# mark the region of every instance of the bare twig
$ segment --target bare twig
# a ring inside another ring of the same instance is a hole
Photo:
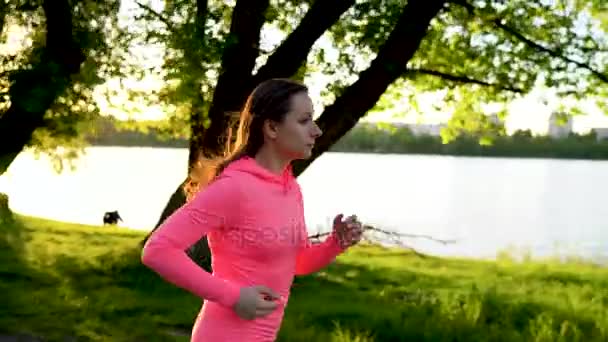
[[[474,79],[466,76],[449,74],[434,70],[426,69],[407,69],[405,74],[424,74],[429,75],[436,76],[449,81],[461,83],[467,83],[476,84],[489,87],[492,87],[517,93],[523,93],[523,90],[520,88],[512,87],[508,85],[504,85],[492,83],[481,80]]]
[[[364,225],[364,232],[370,231],[378,233],[385,235],[387,240],[392,244],[399,246],[400,248],[404,248],[410,250],[418,255],[424,255],[417,251],[412,247],[402,241],[402,239],[406,238],[425,239],[445,245],[457,242],[454,240],[446,240],[438,239],[428,235],[418,234],[399,233],[399,232],[385,230],[369,225]],[[315,234],[307,237],[315,243],[319,242],[320,239],[329,235],[331,233],[329,232]],[[374,243],[374,242],[378,242],[364,235],[362,240]]]
[[[412,234],[389,231],[374,227],[369,225],[365,225],[363,230],[369,230],[377,232],[391,236],[395,238],[420,238],[425,239],[445,245],[457,242],[454,240],[446,240],[438,239],[428,235]]]
[[[158,19],[159,20],[165,24],[168,30],[174,32],[174,29],[172,24],[170,20],[146,5],[145,5],[138,1],[134,1],[139,7]]]
[[[482,18],[483,20],[491,23],[524,43],[530,47],[566,62],[574,64],[583,69],[587,70],[593,74],[599,79],[605,82],[608,82],[608,75],[605,74],[593,68],[590,64],[577,61],[564,55],[558,51],[552,49],[532,40],[514,28],[506,24],[506,19],[502,18]],[[466,0],[451,0],[452,3],[463,6],[471,15],[476,15],[476,8]]]

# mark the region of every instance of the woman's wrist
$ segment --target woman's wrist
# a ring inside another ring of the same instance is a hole
[[[240,298],[241,287],[234,284],[228,281],[224,281],[225,284],[224,293],[218,302],[220,304],[224,306],[229,308],[233,308],[238,302]]]

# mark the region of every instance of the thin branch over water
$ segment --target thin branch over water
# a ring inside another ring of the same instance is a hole
[[[386,230],[369,225],[363,225],[364,231],[362,240],[374,243],[389,243],[412,251],[417,254],[424,255],[417,251],[412,247],[403,241],[403,239],[424,239],[445,245],[455,243],[455,240],[445,240],[436,238],[429,235],[420,234],[402,233],[399,232]],[[319,243],[321,238],[328,236],[330,232],[317,233],[308,237],[314,243]],[[368,236],[371,234],[365,234],[368,232],[373,232],[374,237]],[[378,237],[379,234],[382,237]]]

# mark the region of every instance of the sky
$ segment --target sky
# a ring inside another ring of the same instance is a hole
[[[506,122],[507,130],[526,129],[541,133],[547,130],[548,119],[552,112],[552,105],[543,105],[540,100],[543,95],[537,91],[530,94],[523,99],[515,101],[509,105],[509,115]],[[104,87],[114,88],[119,84],[119,80],[109,80],[106,84],[96,89],[95,95],[103,114],[110,114],[122,119],[130,116],[124,114],[124,105],[133,110],[137,111],[136,117],[142,119],[160,119],[165,115],[161,106],[148,107],[141,103],[127,103],[126,93],[112,98],[113,106],[108,103],[102,94]],[[449,120],[449,113],[436,111],[432,106],[434,99],[434,94],[426,94],[420,104],[423,115],[413,113],[405,114],[401,108],[367,117],[365,121],[376,121],[438,124]],[[573,120],[574,131],[584,132],[593,127],[608,127],[608,117],[591,104],[582,103],[583,108],[587,111],[587,115],[578,117]],[[318,115],[322,109],[320,93],[327,84],[329,78],[318,71],[305,81],[310,90]],[[6,44],[0,44],[0,51],[9,51],[18,49],[20,45],[29,43],[24,40],[24,31],[18,27],[7,25],[8,37]],[[261,44],[264,49],[268,49],[278,45],[286,35],[279,30],[266,25],[262,30]],[[159,88],[162,82],[157,75],[150,74],[141,82],[130,80],[122,80],[124,85],[144,90],[148,89]],[[142,63],[151,64],[161,63],[163,50],[146,47],[138,50]],[[133,11],[139,10],[133,0],[125,0],[121,8],[121,14],[127,18],[132,16]],[[149,6],[161,12],[163,3],[159,0],[152,0]],[[328,43],[323,36],[317,43],[322,46],[329,47]],[[401,113],[395,116],[394,112]],[[332,57],[330,52],[328,58]]]

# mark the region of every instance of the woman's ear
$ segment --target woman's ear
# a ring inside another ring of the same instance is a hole
[[[273,140],[277,138],[277,137],[278,131],[277,133],[278,128],[276,122],[275,122],[271,120],[265,120],[263,125],[263,129],[264,135]]]

